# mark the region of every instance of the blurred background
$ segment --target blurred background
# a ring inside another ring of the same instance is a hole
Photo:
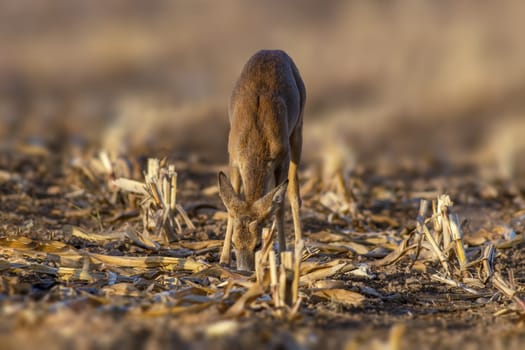
[[[455,169],[466,164],[487,173],[508,177],[525,173],[521,153],[525,148],[525,1],[317,1],[313,0],[273,1],[160,1],[2,0],[0,5],[0,141],[3,149],[22,144],[39,144],[56,153],[80,146],[93,151],[103,148],[115,154],[136,154],[185,159],[189,157],[213,164],[227,163],[228,97],[243,65],[253,53],[262,48],[282,48],[294,59],[305,81],[308,95],[305,115],[304,158],[312,162],[323,153],[339,152],[351,162],[415,167],[423,165],[433,169]]]

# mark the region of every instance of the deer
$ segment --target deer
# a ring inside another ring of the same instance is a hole
[[[253,271],[255,266],[255,251],[261,244],[262,229],[266,220],[273,215],[278,238],[279,251],[286,251],[286,239],[284,229],[284,198],[287,193],[291,209],[296,244],[302,237],[300,214],[301,199],[299,190],[298,171],[301,156],[302,142],[303,112],[306,99],[306,91],[304,83],[294,62],[283,50],[262,50],[255,53],[245,65],[234,87],[229,104],[229,116],[230,128],[228,138],[229,168],[229,179],[223,171],[218,174],[219,194],[228,212],[227,228],[220,259],[221,265],[230,265],[232,243],[235,252],[237,271]]]

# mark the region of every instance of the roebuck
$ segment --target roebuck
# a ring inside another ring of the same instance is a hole
[[[306,96],[305,87],[298,70],[291,58],[285,52],[278,50],[273,51],[263,50],[254,54],[245,65],[235,86],[230,100],[229,109],[230,129],[228,142],[230,182],[222,171],[219,175],[219,192],[229,214],[226,235],[221,255],[220,262],[229,265],[231,244],[233,242],[238,270],[254,270],[256,247],[260,244],[262,223],[274,212],[280,251],[286,250],[284,227],[284,196],[287,189],[292,213],[296,243],[302,236],[299,210],[301,204],[297,171],[301,157],[302,139],[303,113]]]

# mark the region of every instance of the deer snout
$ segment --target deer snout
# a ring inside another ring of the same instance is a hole
[[[236,256],[237,270],[242,271],[254,271],[255,267],[255,254],[254,252],[249,250],[250,249],[237,249],[235,254]]]

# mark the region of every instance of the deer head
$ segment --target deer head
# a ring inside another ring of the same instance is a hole
[[[239,194],[235,192],[229,180],[223,172],[219,173],[219,194],[228,211],[233,227],[232,241],[235,252],[237,265],[237,270],[253,271],[255,267],[255,250],[261,245],[261,235],[262,225],[267,218],[283,203],[288,181],[288,179],[263,196],[252,203],[246,202]]]

